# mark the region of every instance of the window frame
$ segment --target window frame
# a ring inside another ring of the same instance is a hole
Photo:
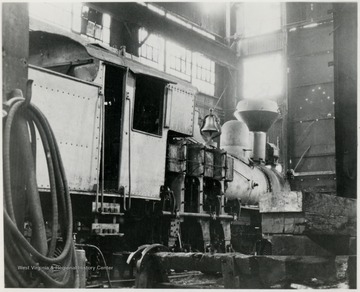
[[[157,134],[134,128],[135,114],[136,93],[137,91],[137,79],[140,75],[143,78],[157,79],[157,78],[149,75],[143,74],[135,74],[135,85],[133,99],[131,106],[131,128],[132,132],[135,132],[139,133],[158,138],[162,138],[163,136],[165,121],[164,122],[165,112],[165,108],[166,104],[165,100],[167,92],[166,87],[168,83],[165,81],[161,81],[159,78],[159,83],[161,82],[163,85],[163,92],[159,98],[161,98],[159,108],[159,124],[158,129],[159,134]]]

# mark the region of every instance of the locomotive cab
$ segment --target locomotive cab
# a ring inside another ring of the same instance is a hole
[[[103,240],[110,252],[121,250],[131,250],[138,246],[151,242],[158,242],[178,250],[232,250],[234,238],[250,226],[260,227],[257,219],[259,197],[275,189],[274,181],[279,183],[279,189],[284,183],[275,177],[273,172],[261,165],[254,165],[231,153],[232,146],[224,150],[203,140],[199,142],[200,130],[195,112],[195,100],[196,90],[191,84],[142,64],[126,52],[87,43],[80,37],[59,35],[54,32],[35,31],[30,34],[30,63],[49,70],[36,68],[33,76],[41,82],[34,92],[40,99],[34,99],[47,116],[59,140],[65,168],[69,174],[69,185],[76,211],[75,218],[79,240]],[[40,173],[41,180],[46,187],[46,174]],[[262,236],[258,229],[254,236]],[[48,100],[48,90],[53,98]],[[249,251],[254,243],[251,239]],[[232,136],[239,134],[236,130]],[[251,211],[242,212],[246,208]]]

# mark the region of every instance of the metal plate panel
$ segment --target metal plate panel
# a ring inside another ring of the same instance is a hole
[[[186,157],[186,144],[181,142],[180,143],[174,144],[170,144],[168,145],[167,156],[167,171],[181,173],[186,170],[185,155]]]
[[[330,171],[335,170],[335,155],[331,156],[321,157],[304,157],[296,170],[296,172],[309,172],[326,171]],[[297,164],[298,160],[294,160],[294,164]]]
[[[289,32],[288,37],[288,56],[299,56],[310,55],[315,54],[321,52],[329,52],[329,54],[332,54],[333,44],[333,37],[332,33],[333,29],[333,23],[330,22],[313,28],[308,28],[298,29],[295,31]]]
[[[301,156],[303,156],[302,160],[297,167],[296,172],[313,171],[318,171],[335,170],[335,137],[334,122],[333,118],[328,120],[321,120],[301,123],[299,122],[293,124],[291,134],[292,132],[292,145],[291,158],[292,162],[290,167],[294,168],[298,163]]]
[[[214,153],[211,151],[205,151],[204,160],[204,177],[208,177],[212,178],[214,175]]]
[[[67,76],[49,72],[45,70],[34,68],[29,68],[29,78],[34,80],[32,95],[32,101],[44,114],[47,118],[57,139],[68,181],[70,190],[83,191],[94,191],[94,184],[98,184],[98,176],[100,159],[99,150],[101,127],[101,98],[99,98],[99,87],[69,78]],[[37,165],[37,177],[39,187],[45,188],[49,188],[49,182],[45,158],[41,144],[40,139],[38,134],[37,138],[38,142]]]
[[[324,83],[333,82],[333,66],[331,66],[333,59],[333,54],[323,53],[325,54],[309,56],[295,57],[288,60],[290,85],[290,88],[308,85]]]
[[[315,20],[331,18],[332,16],[330,12],[333,7],[333,3],[325,3],[307,2],[309,3],[304,2],[300,3],[296,2],[286,2],[287,22],[289,24]]]
[[[234,173],[234,158],[227,156],[226,157],[226,167],[225,180],[228,181],[233,181]]]
[[[303,121],[313,119],[332,118],[334,115],[334,83],[326,83],[324,84],[319,84],[315,85],[298,87],[293,89],[289,90],[289,119],[295,121]]]
[[[163,133],[163,137],[155,137],[145,133],[131,132],[131,144],[130,149],[131,157],[131,168],[129,172],[129,147],[127,143],[123,144],[122,152],[120,185],[125,187],[125,193],[128,194],[129,186],[129,173],[131,176],[131,193],[132,197],[139,197],[151,199],[159,199],[160,187],[164,185],[165,171],[166,139],[167,132]]]
[[[225,178],[226,166],[226,152],[215,150],[214,151],[214,179],[221,180]]]
[[[203,175],[205,170],[204,165],[205,160],[204,155],[204,146],[199,144],[189,144],[187,150],[187,175],[190,176],[199,176]]]
[[[313,146],[318,145],[335,145],[335,140],[334,119],[328,120],[321,120],[309,122],[297,123],[294,124],[292,133],[294,134],[294,150],[300,149],[297,147],[305,147],[302,145],[309,145]]]
[[[195,99],[195,91],[190,91],[186,88],[179,85],[170,85],[167,87],[166,108],[166,114],[165,119],[166,123],[169,123],[169,129],[189,136],[193,135],[193,127]]]

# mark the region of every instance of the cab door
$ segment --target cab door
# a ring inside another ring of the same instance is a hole
[[[121,143],[119,182],[119,188],[122,189],[127,196],[146,199],[159,200],[160,186],[164,185],[167,130],[164,126],[164,105],[165,89],[167,82],[161,79],[143,74],[134,74],[129,71],[126,80],[126,95],[124,107],[124,114],[123,129]]]

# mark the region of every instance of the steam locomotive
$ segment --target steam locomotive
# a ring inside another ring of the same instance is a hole
[[[195,106],[196,89],[186,82],[142,64],[126,53],[87,43],[83,39],[34,29],[30,33],[29,78],[33,80],[32,101],[47,117],[57,139],[67,175],[74,213],[74,230],[77,243],[88,243],[98,245],[110,261],[117,252],[130,251],[145,243],[161,243],[176,251],[239,251],[247,254],[255,251],[257,242],[261,239],[261,219],[258,208],[259,197],[268,192],[289,191],[289,185],[276,169],[279,153],[278,146],[266,142],[266,132],[278,117],[277,103],[269,101],[240,101],[235,112],[236,120],[226,122],[221,128],[215,114],[211,112],[199,123],[199,115]],[[40,144],[37,148],[37,176],[45,218],[50,218],[49,178],[46,169],[46,160]],[[221,132],[220,145],[216,145],[213,138]]]

